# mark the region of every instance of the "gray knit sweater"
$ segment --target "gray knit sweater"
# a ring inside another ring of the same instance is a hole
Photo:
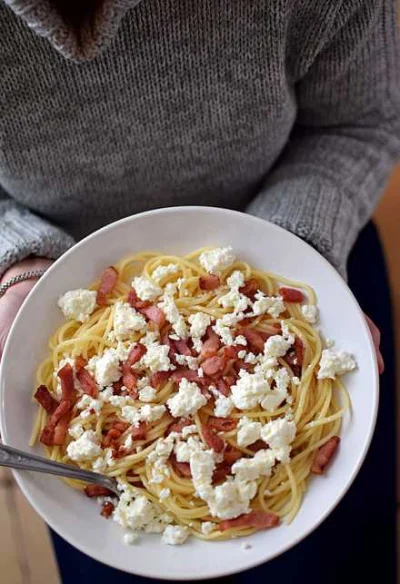
[[[400,150],[400,63],[396,33],[394,0],[104,0],[96,11],[73,26],[53,0],[0,0],[0,272],[30,254],[56,258],[78,239],[109,222],[148,209],[176,205],[210,205],[245,210],[283,226],[311,243],[344,274],[346,259],[359,230],[370,216]]]

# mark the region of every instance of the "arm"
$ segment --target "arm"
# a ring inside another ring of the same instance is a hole
[[[317,53],[311,64],[301,72],[295,87],[299,114],[291,138],[275,168],[269,176],[262,191],[249,206],[249,212],[269,220],[291,231],[307,241],[317,249],[345,276],[347,256],[359,232],[372,213],[392,167],[400,154],[400,58],[394,0],[353,0],[342,3],[333,25],[328,32],[329,37]]]
[[[14,202],[0,187],[0,277],[4,274],[9,267],[32,255],[52,259],[56,259],[72,246],[74,241],[68,234]]]

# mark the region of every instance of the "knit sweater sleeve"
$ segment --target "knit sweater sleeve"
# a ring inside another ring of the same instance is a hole
[[[395,0],[361,0],[343,3],[329,40],[320,49],[310,65],[295,85],[298,113],[289,143],[265,183],[261,192],[249,205],[248,212],[269,220],[291,231],[307,241],[317,249],[345,276],[347,257],[357,235],[372,213],[391,170],[400,153],[400,55],[398,34],[396,28]]]
[[[14,202],[0,187],[0,276],[12,265],[31,255],[56,259],[74,244],[74,240],[67,233]]]

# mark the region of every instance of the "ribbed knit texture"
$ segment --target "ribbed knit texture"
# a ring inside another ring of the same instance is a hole
[[[344,275],[347,255],[358,233],[371,214],[400,150],[400,66],[394,0],[143,0],[106,0],[90,24],[75,30],[68,29],[50,0],[0,0],[0,272],[31,253],[56,258],[77,239],[109,222],[140,211],[164,206],[202,204],[246,210],[272,221],[301,236],[323,253]]]

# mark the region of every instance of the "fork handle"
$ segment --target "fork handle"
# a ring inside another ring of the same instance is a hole
[[[79,468],[45,459],[33,454],[29,454],[9,446],[0,444],[0,466],[9,467],[16,469],[32,471],[55,475],[99,485],[111,490],[118,495],[115,480],[95,472],[84,470]]]

